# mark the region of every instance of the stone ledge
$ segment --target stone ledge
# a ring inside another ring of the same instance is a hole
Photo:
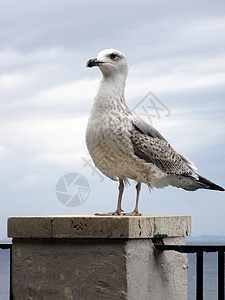
[[[76,216],[51,216],[29,217],[8,217],[8,237],[19,238],[120,238],[124,239],[131,238],[154,238],[155,236],[176,237],[191,235],[191,216],[142,216],[138,217],[124,216],[97,216],[80,215]]]

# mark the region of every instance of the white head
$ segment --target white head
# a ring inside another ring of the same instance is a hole
[[[114,77],[119,75],[125,78],[127,77],[128,67],[125,55],[121,52],[115,49],[107,49],[102,51],[101,51],[95,59],[91,59],[88,61],[86,66],[89,67],[98,66],[101,71],[102,72],[104,77]]]

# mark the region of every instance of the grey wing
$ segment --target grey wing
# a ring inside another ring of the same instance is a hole
[[[141,133],[151,137],[154,138],[158,138],[165,141],[167,140],[161,135],[159,131],[158,131],[152,126],[143,120],[136,117],[133,117],[132,121],[133,123],[134,128]]]
[[[195,177],[197,180],[198,176],[194,171],[192,163],[184,156],[175,151],[170,145],[162,136],[158,131],[153,128],[153,127],[146,123],[149,126],[145,127],[144,120],[141,124],[139,123],[133,122],[133,129],[131,132],[131,140],[133,147],[134,151],[134,155],[143,160],[147,163],[151,163],[157,166],[161,170],[167,174],[174,175],[181,175]]]

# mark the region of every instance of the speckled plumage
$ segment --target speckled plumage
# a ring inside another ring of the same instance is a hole
[[[125,102],[124,95],[124,90],[128,69],[125,56],[117,50],[113,49],[108,49],[99,53],[97,58],[88,62],[87,67],[98,66],[102,72],[103,76],[99,86],[97,94],[94,101],[90,115],[86,132],[86,143],[91,156],[97,168],[105,175],[114,180],[120,180],[121,185],[131,179],[136,180],[139,184],[145,183],[151,188],[155,187],[160,188],[171,185],[188,190],[195,190],[199,188],[222,189],[222,188],[203,178],[197,174],[193,165],[185,156],[175,151],[160,133],[150,125],[135,116],[128,107]]]

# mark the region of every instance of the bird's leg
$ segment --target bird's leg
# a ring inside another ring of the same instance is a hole
[[[118,199],[117,208],[115,212],[103,213],[97,213],[94,215],[105,216],[115,216],[113,215],[117,216],[122,214],[120,213],[123,212],[123,211],[121,207],[122,201],[122,197],[124,189],[124,185],[123,180],[120,179],[119,182],[119,194]]]
[[[136,199],[136,203],[134,211],[130,213],[126,213],[123,215],[130,216],[141,216],[142,214],[138,212],[138,206],[139,196],[141,188],[141,184],[139,181],[136,186],[137,194]]]
[[[141,188],[141,184],[139,181],[136,186],[137,194],[136,199],[136,203],[134,211],[136,214],[141,215],[138,211],[138,205],[139,197]]]
[[[123,210],[122,210],[121,206],[122,202],[122,198],[124,189],[124,185],[123,180],[119,180],[120,183],[118,189],[119,189],[119,193],[117,207],[116,213],[120,215]]]

